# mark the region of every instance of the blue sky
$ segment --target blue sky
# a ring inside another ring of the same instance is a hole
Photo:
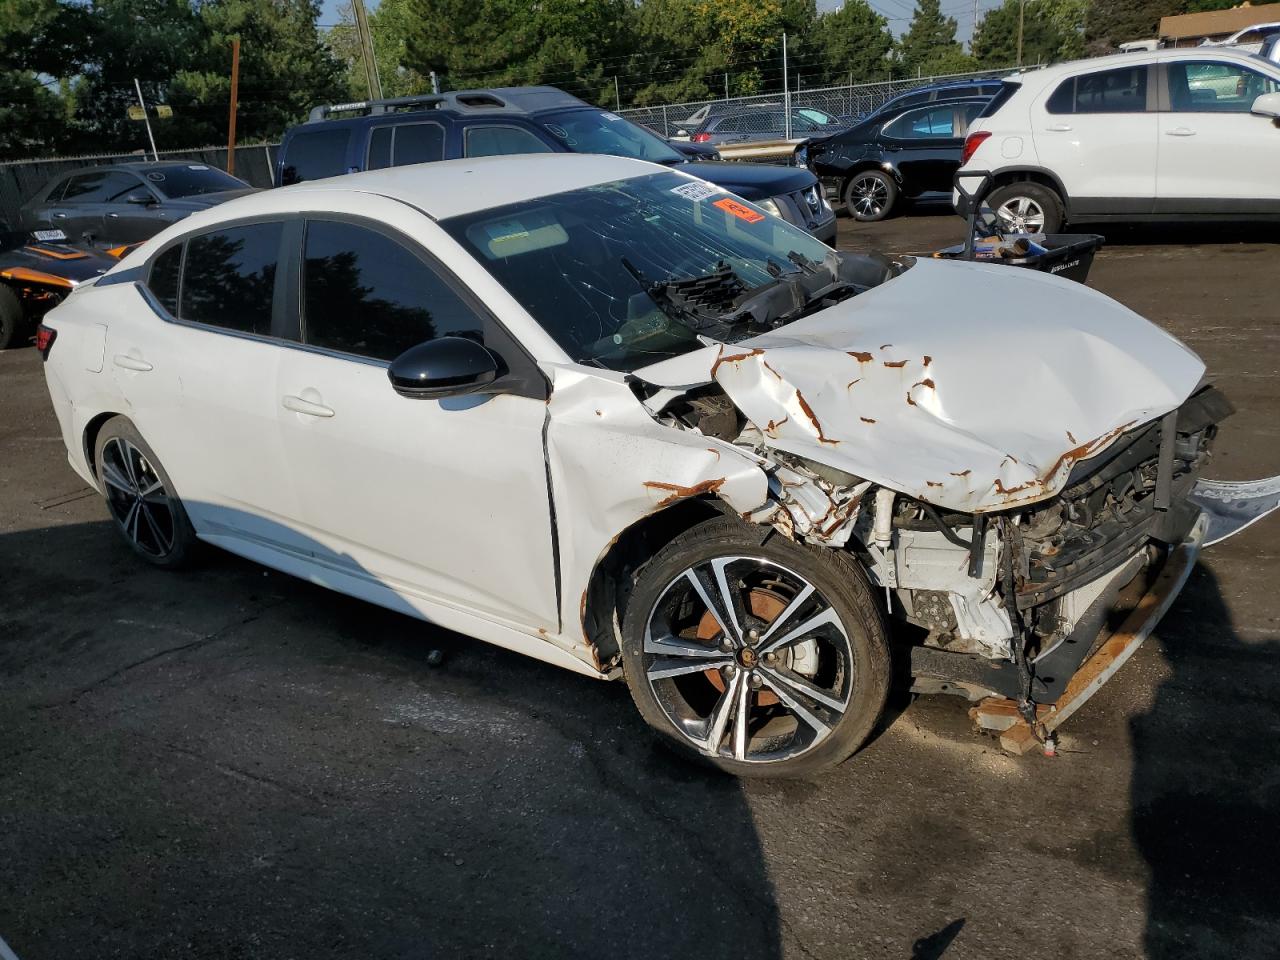
[[[915,5],[913,0],[870,0],[872,7],[890,20],[890,27],[896,35],[905,32]],[[975,0],[942,0],[942,9],[947,15],[956,19],[958,24],[957,34],[962,41],[967,42],[973,29]],[[339,8],[345,0],[324,0],[322,22],[330,25],[339,21]],[[979,15],[986,10],[999,5],[1002,0],[977,0]],[[841,5],[842,0],[818,0],[818,9],[823,10],[835,9]],[[365,0],[367,9],[372,10],[377,7],[377,0]]]

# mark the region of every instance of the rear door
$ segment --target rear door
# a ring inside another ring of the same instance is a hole
[[[1177,214],[1225,214],[1280,213],[1280,131],[1270,118],[1251,114],[1250,109],[1257,96],[1280,91],[1280,77],[1231,60],[1218,60],[1208,56],[1201,60],[1169,59],[1162,64],[1164,79],[1158,125],[1157,212]]]
[[[935,103],[909,110],[884,125],[879,138],[887,158],[900,173],[904,192],[912,196],[927,192],[950,191],[953,175],[959,164],[964,135],[970,117],[981,107],[977,104]]]
[[[1154,65],[1144,63],[1102,71],[1083,73],[1066,78],[1040,95],[1030,108],[1033,137],[1040,164],[1058,176],[1068,195],[1072,217],[1078,219],[1089,214],[1114,215],[1151,213],[1155,195],[1157,124]]]
[[[373,127],[370,132],[365,169],[371,170],[443,160],[445,155],[445,130],[442,124],[432,121],[426,122],[391,124]]]
[[[70,180],[60,201],[52,211],[52,226],[63,230],[71,240],[76,242],[91,238],[111,239],[105,231],[106,216],[111,208],[110,198],[126,193],[138,183],[137,178],[126,172],[103,169],[78,175]]]
[[[161,197],[140,178],[132,174],[126,174],[128,182],[122,181],[119,188],[110,193],[106,199],[106,212],[104,216],[102,239],[123,243],[133,243],[148,239],[170,224],[172,220],[160,219]]]

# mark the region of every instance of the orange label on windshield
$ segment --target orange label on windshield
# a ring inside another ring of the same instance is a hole
[[[731,198],[724,198],[713,203],[714,206],[732,215],[749,223],[755,223],[763,220],[765,216]]]

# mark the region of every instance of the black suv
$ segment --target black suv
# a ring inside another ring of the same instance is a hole
[[[280,147],[276,183],[285,185],[360,171],[464,157],[554,152],[609,153],[676,167],[757,204],[828,243],[835,241],[836,219],[815,177],[808,170],[760,164],[689,161],[686,155],[650,131],[550,86],[465,91],[315,107],[307,122],[287,130]]]

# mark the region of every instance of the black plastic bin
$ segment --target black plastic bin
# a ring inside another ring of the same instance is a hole
[[[1047,252],[1012,258],[974,256],[976,262],[993,263],[1034,269],[1083,283],[1086,279],[1096,253],[1103,246],[1104,238],[1096,234],[1050,234],[1039,245],[1047,248]],[[933,256],[944,259],[967,259],[964,244],[940,250]]]

